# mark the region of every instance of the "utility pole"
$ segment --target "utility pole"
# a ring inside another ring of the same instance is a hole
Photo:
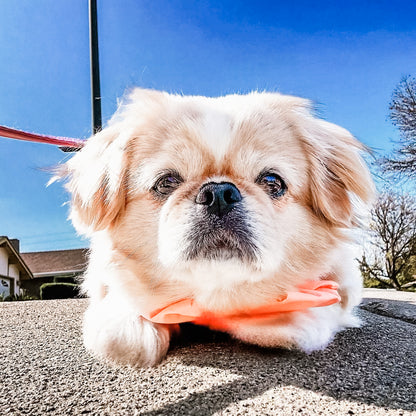
[[[98,37],[97,16],[97,0],[89,0],[89,15],[90,23],[89,21],[90,43],[90,57],[91,79],[91,90],[92,112],[92,128],[93,134],[99,132],[102,128],[101,101],[100,83],[99,62]]]

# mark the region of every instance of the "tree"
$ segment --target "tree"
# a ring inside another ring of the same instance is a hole
[[[396,195],[392,193],[385,193],[380,196],[371,213],[370,236],[369,244],[362,257],[359,261],[361,271],[365,281],[376,281],[383,287],[391,287],[401,290],[408,283],[415,280],[416,267],[416,202],[414,198],[408,195]]]
[[[393,93],[391,102],[389,107],[390,111],[390,118],[392,122],[400,131],[400,137],[399,146],[390,157],[386,157],[381,160],[384,171],[401,174],[405,174],[414,179],[416,178],[416,79],[407,75],[397,86]]]

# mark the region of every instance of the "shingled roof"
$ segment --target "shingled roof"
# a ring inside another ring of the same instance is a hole
[[[51,251],[35,252],[21,253],[21,256],[32,272],[35,277],[51,275],[64,272],[71,273],[77,273],[85,271],[87,262],[88,249],[72,249],[70,250],[61,250]]]

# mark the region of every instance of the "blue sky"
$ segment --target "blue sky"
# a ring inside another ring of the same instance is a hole
[[[347,128],[366,144],[380,152],[391,150],[391,139],[398,135],[387,118],[388,106],[393,89],[404,75],[416,73],[416,4],[412,1],[351,1],[347,2],[321,1],[274,2],[256,1],[98,0],[102,104],[104,120],[108,120],[126,89],[134,85],[188,94],[216,96],[229,93],[268,90],[303,96],[315,100],[323,117]],[[40,133],[86,138],[91,134],[88,32],[88,0],[20,0],[0,2],[0,124]],[[78,238],[67,219],[68,207],[64,205],[68,197],[60,184],[44,187],[50,177],[41,168],[55,165],[69,157],[52,146],[23,142],[0,138],[0,234],[21,239],[22,251],[32,251],[84,247],[89,243]]]

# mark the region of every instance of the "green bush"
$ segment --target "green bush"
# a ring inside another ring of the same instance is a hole
[[[22,301],[33,300],[35,299],[31,296],[26,294],[22,294],[16,295],[10,295],[3,299],[0,299],[1,302],[1,300],[8,301]]]
[[[363,286],[366,288],[376,288],[385,289],[390,287],[386,284],[384,284],[374,279],[371,279],[364,277],[363,282]]]
[[[46,283],[40,286],[40,297],[42,300],[49,299],[58,299],[73,298],[77,297],[79,292],[77,284],[67,283]]]

